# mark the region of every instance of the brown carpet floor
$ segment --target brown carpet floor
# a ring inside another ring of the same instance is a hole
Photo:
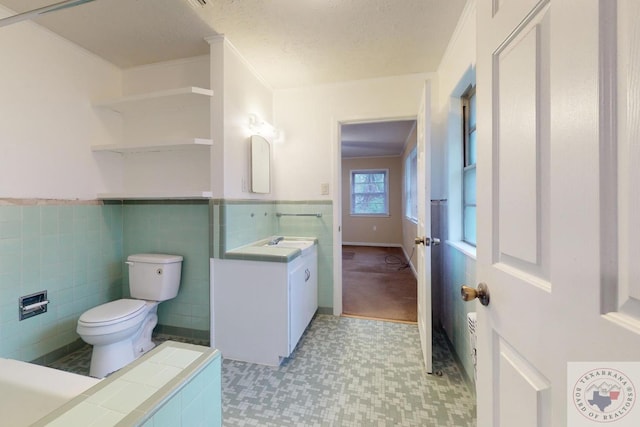
[[[381,319],[411,322],[417,322],[417,282],[410,268],[402,268],[407,262],[401,248],[354,246],[343,245],[342,249],[343,259],[343,313],[347,315]]]

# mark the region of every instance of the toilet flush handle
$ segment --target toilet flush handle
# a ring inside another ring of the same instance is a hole
[[[134,262],[129,261],[125,261],[125,264],[130,265],[134,265]]]

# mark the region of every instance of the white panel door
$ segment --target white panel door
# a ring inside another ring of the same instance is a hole
[[[567,396],[567,363],[573,361],[640,361],[640,281],[638,239],[640,235],[640,107],[640,7],[637,0],[478,0],[477,101],[478,162],[477,171],[478,217],[477,278],[489,287],[490,301],[486,307],[476,300],[478,316],[478,427],[567,426],[567,415],[575,404]]]
[[[417,120],[417,179],[418,217],[416,246],[417,258],[417,317],[421,346],[426,372],[432,373],[432,330],[431,291],[431,247],[433,240],[430,236],[431,219],[430,202],[430,170],[427,166],[431,160],[430,152],[431,136],[431,84],[427,80],[422,95]]]

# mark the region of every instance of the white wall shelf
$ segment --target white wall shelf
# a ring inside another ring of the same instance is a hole
[[[164,192],[142,193],[100,193],[97,195],[98,199],[107,200],[178,200],[201,199],[208,199],[212,198],[212,192],[206,191],[193,191],[191,192]]]
[[[163,110],[208,107],[210,99],[213,95],[213,90],[197,87],[186,87],[118,98],[110,100],[95,102],[93,106],[107,108],[125,114],[135,113],[144,110]]]
[[[95,145],[91,147],[92,151],[97,152],[135,153],[146,152],[176,151],[180,150],[205,149],[213,145],[212,139],[200,138],[186,138],[182,139],[159,141],[153,145],[136,145],[122,144],[100,145]]]
[[[106,192],[98,194],[98,198],[105,200],[158,200],[205,199],[212,198],[211,167],[211,102],[214,91],[202,87],[188,86],[133,95],[97,102],[93,104],[106,123],[118,126],[118,139],[114,144],[95,145],[90,148],[96,155],[96,160],[105,166],[107,179]],[[116,153],[121,156],[113,157],[108,153]]]

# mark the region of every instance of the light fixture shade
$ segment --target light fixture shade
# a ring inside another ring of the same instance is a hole
[[[282,132],[269,123],[262,119],[257,114],[251,113],[248,118],[248,127],[250,134],[259,135],[268,139],[274,142],[280,142],[282,138]]]

